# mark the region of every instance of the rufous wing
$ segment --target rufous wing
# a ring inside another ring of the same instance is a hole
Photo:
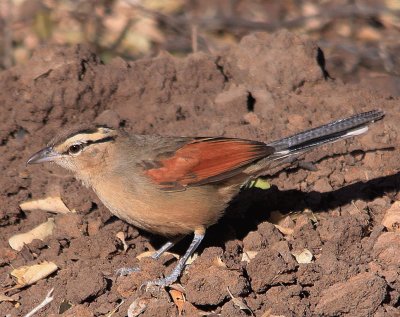
[[[161,189],[168,190],[182,190],[189,186],[196,186],[219,181],[226,179],[241,172],[246,166],[271,154],[274,152],[274,148],[268,146],[264,143],[255,141],[229,138],[197,138],[182,146],[177,150],[160,157],[160,159],[150,162],[146,162],[145,174],[155,183],[159,185]]]

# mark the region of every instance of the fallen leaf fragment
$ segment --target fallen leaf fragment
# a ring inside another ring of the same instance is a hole
[[[257,179],[251,181],[249,185],[250,188],[257,188],[263,190],[271,189],[270,188],[271,186],[269,182],[261,178],[257,178]]]
[[[31,243],[34,239],[38,239],[43,241],[48,236],[52,235],[55,224],[53,218],[49,218],[46,222],[41,224],[29,231],[25,233],[13,235],[13,236],[9,238],[9,244],[11,248],[17,251],[21,251],[24,245]]]
[[[313,254],[307,249],[302,250],[304,251],[298,252],[294,252],[292,253],[296,260],[299,264],[306,264],[311,263],[313,259]]]
[[[16,278],[17,278],[17,283],[19,287],[21,287],[33,284],[38,281],[46,277],[56,271],[58,268],[56,264],[52,262],[45,262],[37,264],[30,266],[23,266],[19,268],[13,270],[10,274]]]
[[[57,196],[58,197],[47,197],[42,199],[27,201],[20,204],[20,208],[24,211],[28,211],[37,209],[50,212],[65,214],[65,213],[76,212],[75,210],[70,210],[64,203],[61,198]]]
[[[146,251],[136,256],[137,259],[140,260],[143,258],[151,257],[155,252],[156,251]],[[179,255],[174,253],[169,252],[165,252],[164,251],[163,256],[170,255],[174,256],[177,259],[179,259]]]
[[[135,299],[129,307],[128,310],[128,317],[136,317],[143,313],[147,308],[149,300],[148,299],[138,298],[136,299]]]
[[[282,221],[288,216],[286,216],[280,212],[275,210],[269,214],[269,222],[271,222],[273,224],[277,224],[282,225]]]
[[[227,291],[233,302],[233,304],[241,310],[246,311],[252,315],[253,317],[254,315],[252,311],[241,299],[237,298],[236,299],[230,291],[228,287],[227,286]]]
[[[216,265],[218,267],[227,268],[226,264],[225,264],[219,256],[218,256],[214,259],[213,264]]]
[[[128,246],[125,239],[125,235],[124,232],[121,231],[117,233],[116,236],[122,243],[123,244],[124,252],[126,252],[128,248]]]
[[[316,223],[318,223],[318,219],[316,214],[310,209],[306,208],[305,210],[304,208],[303,214],[307,216],[310,220]]]
[[[186,264],[187,266],[192,264],[198,257],[198,253],[197,252],[193,254],[188,258],[188,261],[187,259]]]
[[[175,289],[170,289],[169,292],[174,303],[177,307],[179,316],[180,314],[181,316],[184,309],[184,305],[186,300],[183,292],[181,292]]]
[[[294,229],[282,226],[276,224],[274,225],[282,234],[287,235],[292,235],[294,231]]]
[[[255,257],[258,253],[258,251],[244,251],[242,255],[241,261],[246,261],[244,262],[250,263],[251,260],[255,258]]]
[[[384,217],[382,221],[382,225],[384,226],[390,231],[400,232],[400,201],[395,201],[391,206],[386,212]]]

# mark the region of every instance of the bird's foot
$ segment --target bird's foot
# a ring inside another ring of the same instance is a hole
[[[171,274],[163,278],[157,279],[153,281],[149,281],[142,284],[141,289],[144,287],[146,288],[146,292],[151,286],[157,286],[163,288],[169,286],[175,282],[176,282],[179,277],[184,269],[188,259],[193,253],[201,242],[204,236],[204,232],[197,233],[196,231],[193,240],[185,254],[178,262],[178,263],[171,273]],[[164,249],[169,243],[168,243],[161,248]]]
[[[132,273],[136,272],[140,272],[140,268],[138,267],[124,267],[117,269],[115,272],[116,275],[121,276],[126,276]]]
[[[145,282],[141,285],[141,289],[145,288],[146,291],[150,290],[148,289],[154,286],[157,287],[164,288],[168,286],[169,286],[177,281],[179,274],[178,276],[174,274],[171,274],[167,276],[167,277]]]

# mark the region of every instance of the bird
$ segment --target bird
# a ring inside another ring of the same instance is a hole
[[[193,238],[188,248],[169,275],[149,281],[146,284],[166,287],[176,282],[185,268],[187,260],[196,250],[204,238],[207,228],[216,223],[223,215],[230,201],[244,187],[270,169],[281,164],[294,162],[303,154],[322,145],[357,136],[366,132],[369,124],[384,118],[384,112],[380,110],[372,110],[334,121],[327,124],[274,141],[268,142],[226,137],[181,137],[131,134],[121,129],[116,129],[105,126],[89,126],[58,134],[47,146],[30,157],[26,164],[52,162],[70,171],[86,186],[91,188],[110,212],[129,224],[146,231],[166,237],[168,241],[151,256],[156,259],[176,244],[182,237],[193,234]]]

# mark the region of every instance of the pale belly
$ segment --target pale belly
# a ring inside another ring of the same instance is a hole
[[[185,235],[193,232],[197,229],[205,228],[217,222],[222,215],[227,205],[227,201],[213,188],[206,186],[197,187],[178,192],[165,192],[161,190],[153,188],[143,188],[140,192],[132,193],[127,192],[123,187],[110,184],[106,187],[103,182],[101,187],[92,187],[103,203],[114,215],[130,224],[141,229],[154,233],[166,236]]]

